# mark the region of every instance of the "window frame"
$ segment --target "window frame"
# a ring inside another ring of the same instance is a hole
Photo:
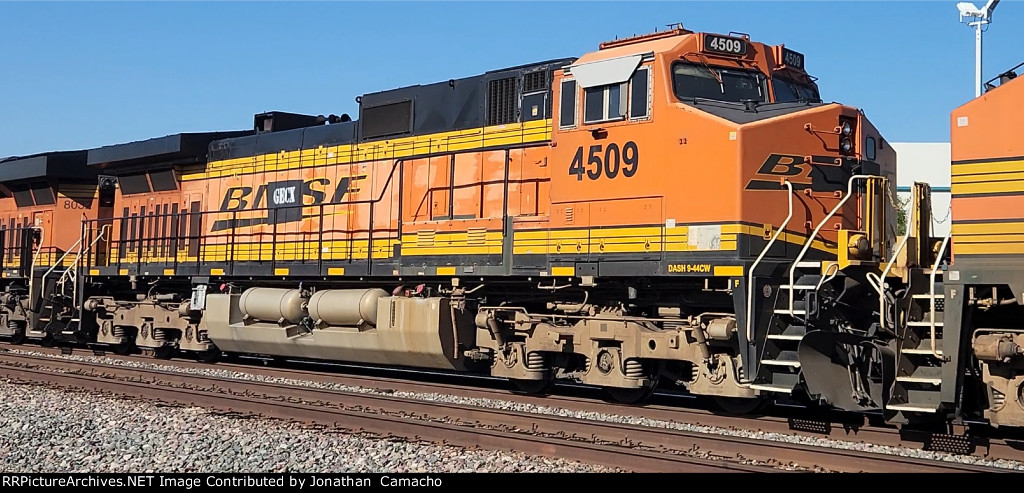
[[[652,87],[653,83],[652,76],[652,71],[650,66],[640,65],[634,72],[628,80],[629,89],[627,115],[629,121],[645,121],[651,119],[652,107]],[[647,83],[646,87],[647,91],[646,98],[646,103],[643,115],[633,116],[634,88],[633,79],[642,71],[646,72]]]
[[[623,121],[628,118],[629,102],[629,80],[624,82],[586,88],[583,90],[583,125],[589,125],[617,121]],[[602,101],[602,114],[600,119],[592,120],[587,120],[587,104],[591,89],[600,89]],[[619,86],[619,101],[620,115],[615,117],[609,117],[609,111],[611,102],[610,97],[612,86]]]
[[[579,127],[579,86],[575,78],[562,78],[559,83],[559,113],[558,117],[559,129],[571,129]],[[571,98],[572,104],[572,120],[571,124],[566,125],[563,118],[566,108],[564,103],[565,99],[566,84],[571,84],[573,93]]]

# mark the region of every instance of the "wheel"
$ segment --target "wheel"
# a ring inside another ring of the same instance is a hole
[[[644,386],[635,388],[607,387],[603,388],[608,400],[623,404],[639,404],[649,399],[656,389],[660,381],[660,371],[655,371],[653,375],[648,379],[648,383]]]
[[[611,387],[602,387],[606,396],[606,400],[622,404],[639,404],[649,399],[657,388],[660,382],[662,371],[665,369],[661,363],[655,363],[646,367],[646,372],[648,376],[645,386],[633,388]]]
[[[205,363],[216,363],[220,359],[221,355],[221,351],[215,347],[207,350],[196,353],[196,357],[197,361]]]
[[[157,359],[171,359],[174,355],[176,351],[176,348],[169,346],[162,346],[153,349],[153,357]]]
[[[639,404],[649,399],[657,387],[657,376],[651,384],[636,388],[605,387],[603,388],[608,400],[622,404]]]
[[[27,338],[24,327],[18,327],[13,333],[10,340],[13,345],[21,345],[26,342]]]
[[[129,355],[133,353],[135,348],[134,342],[132,339],[128,339],[120,343],[112,346],[112,351],[116,354],[121,356],[125,356]]]
[[[770,400],[762,397],[746,398],[731,397],[713,396],[712,400],[715,406],[721,411],[728,414],[743,415],[756,413],[764,409],[770,402]]]
[[[56,341],[53,335],[48,333],[40,340],[39,344],[44,347],[52,347],[56,345]]]
[[[511,392],[519,394],[534,395],[544,395],[548,394],[555,384],[555,377],[550,374],[539,380],[513,379],[508,380]]]

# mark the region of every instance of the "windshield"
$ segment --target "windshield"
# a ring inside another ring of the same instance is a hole
[[[738,102],[745,100],[753,100],[761,102],[767,102],[767,94],[763,84],[763,79],[759,73],[739,70],[725,69],[700,65],[678,63],[673,66],[673,83],[676,96],[681,99],[703,98],[723,101]]]
[[[776,102],[809,101],[820,101],[820,97],[815,87],[801,84],[781,78],[776,77],[772,79],[772,85],[775,95]]]

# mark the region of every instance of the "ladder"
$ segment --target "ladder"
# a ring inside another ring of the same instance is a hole
[[[839,274],[838,264],[830,263],[823,273],[824,262],[815,260],[803,260],[824,226],[852,198],[856,182],[878,178],[871,175],[852,175],[848,182],[847,193],[819,223],[805,241],[789,268],[787,282],[780,285],[772,320],[767,331],[759,360],[756,382],[749,387],[758,390],[790,394],[801,380],[798,350],[800,343],[818,316],[818,296],[824,284]]]
[[[898,413],[937,413],[941,406],[942,367],[949,359],[943,352],[942,336],[944,321],[944,290],[942,282],[941,266],[950,238],[950,233],[946,233],[935,261],[930,270],[923,273],[928,275],[928,291],[911,294],[910,306],[907,311],[908,320],[899,340],[896,365],[896,374],[891,397],[885,409]],[[898,416],[894,421],[906,421]]]

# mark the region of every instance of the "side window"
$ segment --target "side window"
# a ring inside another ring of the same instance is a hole
[[[629,116],[631,120],[637,120],[649,118],[650,101],[649,97],[650,93],[650,69],[645,67],[637,69],[630,80],[630,109]]]
[[[584,93],[584,123],[588,124],[619,120],[642,120],[650,118],[651,72],[650,67],[640,67],[624,82],[585,88]]]
[[[592,123],[620,119],[625,117],[627,88],[627,83],[621,83],[602,86],[590,87],[585,90],[585,100],[584,123]]]
[[[560,128],[567,128],[576,126],[577,119],[576,94],[576,89],[577,85],[575,80],[563,80],[561,83],[560,100],[560,110],[559,124]]]
[[[869,160],[874,160],[876,157],[876,141],[874,137],[867,137],[864,148],[865,152],[865,157]]]

